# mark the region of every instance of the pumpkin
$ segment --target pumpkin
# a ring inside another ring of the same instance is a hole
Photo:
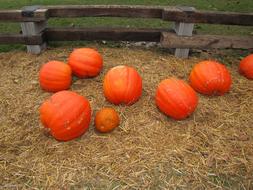
[[[55,92],[68,89],[70,87],[71,83],[71,76],[72,72],[70,66],[62,62],[58,61],[49,61],[49,62],[43,65],[40,70],[39,75],[39,80],[41,88],[47,91],[51,92]]]
[[[91,109],[88,100],[84,97],[74,92],[68,91],[61,91],[54,94],[42,104],[39,110],[40,116],[41,121],[45,128],[49,129],[52,136],[56,139],[60,141],[68,141],[78,137],[82,135],[88,128],[90,123],[91,117]]]
[[[198,102],[198,98],[196,92],[192,89],[190,85],[188,85],[185,81],[174,78],[170,78],[164,80],[159,83],[156,93],[155,98],[156,104],[159,109],[168,116],[172,117],[173,119],[180,120],[185,118],[191,114],[192,113],[193,113],[197,106]]]
[[[239,72],[244,76],[249,79],[253,80],[253,54],[251,54],[247,56],[243,59],[241,61],[239,65]]]
[[[197,91],[203,94],[208,95],[222,95],[229,91],[231,86],[232,81],[231,78],[230,74],[228,70],[224,65],[219,63],[220,62],[212,61],[202,61],[195,65],[190,74],[190,85]]]
[[[97,76],[100,72],[102,68],[103,64],[103,60],[101,55],[95,50],[90,48],[77,48],[79,49],[75,49],[70,55],[68,61],[68,63],[72,69],[72,70],[74,74],[75,75],[80,78],[84,78],[93,77]]]
[[[96,113],[95,120],[95,124],[96,130],[102,133],[110,132],[111,131],[115,128],[118,127],[119,123],[120,123],[120,119],[118,113],[112,108],[104,108],[100,110]]]
[[[123,104],[130,105],[137,101],[140,97],[142,93],[142,78],[134,68],[127,66],[116,66],[108,71],[104,78],[103,85],[104,94],[108,101],[117,105],[119,104]]]

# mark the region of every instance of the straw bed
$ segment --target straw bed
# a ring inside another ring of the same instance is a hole
[[[169,188],[188,189],[253,189],[253,82],[246,79],[237,73],[239,57],[227,60],[228,68],[232,74],[233,84],[231,91],[224,96],[210,97],[199,95],[199,103],[196,111],[188,118],[182,121],[176,121],[169,118],[159,112],[154,103],[154,96],[157,85],[163,79],[173,76],[187,80],[193,65],[202,59],[193,57],[188,60],[177,59],[165,52],[138,48],[113,48],[96,46],[104,58],[104,67],[102,72],[98,77],[90,79],[74,79],[71,89],[88,98],[91,104],[93,115],[89,131],[80,138],[69,142],[57,142],[44,130],[39,120],[38,109],[42,102],[52,94],[40,90],[38,82],[38,74],[40,66],[49,60],[56,59],[66,62],[72,48],[58,48],[49,50],[38,56],[30,55],[24,52],[0,53],[0,182],[0,189],[49,189],[76,189],[80,188],[93,189],[165,189]],[[143,94],[140,100],[132,106],[114,106],[105,100],[102,89],[102,80],[105,74],[111,67],[123,64],[135,67],[143,78]],[[121,121],[120,127],[108,134],[100,134],[95,131],[93,121],[95,112],[105,106],[113,107],[120,113]]]

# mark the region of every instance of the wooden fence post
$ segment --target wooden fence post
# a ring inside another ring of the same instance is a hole
[[[42,34],[44,30],[45,30],[47,26],[47,22],[45,21],[40,21],[38,22],[22,22],[21,25],[22,32],[23,36],[31,36],[35,35]],[[27,6],[22,9],[22,16],[25,17],[33,17],[35,12],[44,12],[47,10],[45,9],[39,9],[39,6]],[[35,45],[27,45],[27,51],[28,53],[37,54],[41,53],[45,48],[46,50],[46,43],[44,40],[41,44]]]
[[[192,36],[194,25],[193,23],[175,22],[173,28],[178,36]],[[175,52],[175,56],[179,58],[188,58],[189,54],[189,49],[176,48]],[[185,12],[191,12],[195,11],[195,8],[193,7],[177,7],[180,9]]]

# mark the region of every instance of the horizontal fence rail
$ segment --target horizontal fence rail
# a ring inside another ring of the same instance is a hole
[[[165,7],[157,6],[159,7],[139,6],[120,6],[122,5],[114,6],[108,6],[98,5],[96,6],[52,6],[46,7],[49,11],[49,17],[96,17],[117,17],[152,18],[159,18],[166,21],[174,21],[190,23],[202,23],[217,24],[240,25],[253,25],[253,14],[251,13],[222,12],[214,11],[200,11],[196,10],[194,11],[185,9],[185,7]]]
[[[209,11],[202,11],[196,10],[192,11],[190,8],[188,12],[188,10],[183,8],[178,7],[169,7],[171,8],[166,8],[163,10],[163,14],[162,19],[168,21],[173,21],[189,23],[201,23],[216,24],[235,25],[239,25],[252,26],[253,24],[253,13],[245,13],[229,12]]]
[[[166,21],[173,21],[189,23],[202,23],[217,24],[238,25],[242,25],[253,26],[253,13],[222,12],[216,11],[202,11],[189,9],[182,7],[155,6],[135,6],[113,5],[85,5],[75,6],[68,5],[64,6],[44,6],[40,9],[36,10],[33,17],[22,16],[22,10],[0,10],[0,21],[12,22],[27,21],[42,21],[48,18],[56,17],[60,18],[69,17],[117,17],[140,18],[159,18]]]
[[[183,36],[179,36],[175,34],[172,30],[164,29],[144,29],[122,28],[47,28],[43,34],[31,36],[15,35],[0,35],[0,44],[8,43],[13,44],[17,43],[29,45],[42,44],[43,40],[50,41],[70,41],[93,40],[123,41],[140,41],[161,42],[162,46],[168,48],[198,48],[202,49],[217,48],[223,48],[246,49],[253,49],[253,37],[246,36],[246,37],[233,36],[213,35],[203,35]]]
[[[21,34],[0,34],[0,44],[18,44],[33,45],[42,44],[45,39],[44,36],[44,34],[28,36],[24,36]]]
[[[69,41],[90,40],[101,40],[122,41],[144,41],[159,42],[160,40],[161,32],[167,30],[157,29],[145,29],[123,28],[76,28],[78,29],[72,28],[48,28],[45,32],[46,39],[50,41]]]
[[[211,35],[196,35],[193,31],[195,23],[220,24],[227,25],[253,26],[253,13],[224,12],[218,11],[200,11],[192,7],[168,6],[144,6],[122,5],[64,5],[60,6],[31,6],[25,7],[21,10],[0,10],[0,22],[21,22],[22,34],[0,34],[0,44],[12,44],[17,43],[27,45],[28,52],[39,54],[46,46],[46,41],[70,41],[93,40],[128,41],[139,41],[160,42],[163,47],[168,48],[176,48],[175,55],[184,58],[188,57],[190,47],[196,49],[219,48],[253,49],[253,36],[233,36]],[[160,19],[166,21],[173,21],[173,29],[164,29],[120,28],[105,27],[89,28],[47,28],[47,20],[50,18],[72,18],[75,17],[117,17],[155,19]]]
[[[253,37],[245,37],[233,36],[213,35],[203,35],[183,36],[177,36],[176,34],[167,32],[162,32],[161,35],[161,43],[163,47],[170,48],[187,48],[200,49],[219,48],[223,48],[244,49],[252,49],[253,47]]]
[[[0,21],[3,22],[29,22],[29,21],[33,22],[37,22],[44,21],[48,19],[48,9],[39,9],[35,11],[34,11],[33,15],[25,15],[23,11],[21,10],[0,10]]]

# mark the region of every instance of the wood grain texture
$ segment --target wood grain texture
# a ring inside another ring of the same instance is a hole
[[[193,11],[187,11],[183,9],[185,8],[175,7],[168,7],[163,10],[163,12],[162,19],[168,21],[173,21],[189,23],[203,23],[216,24],[235,25],[239,25],[252,26],[253,24],[253,13],[246,13],[228,12],[208,11],[201,11],[197,10]]]
[[[3,34],[0,35],[0,44],[18,44],[35,45],[42,44],[44,40],[51,41],[64,41],[95,40],[101,40],[124,41],[150,41],[157,42],[161,41],[161,45],[166,48],[187,48],[198,49],[221,48],[246,49],[253,49],[253,37],[249,36],[242,37],[238,36],[230,36],[208,35],[179,36],[178,36],[172,31],[164,29],[145,29],[103,28],[49,28],[44,31],[44,33],[39,35],[25,36],[21,34],[13,34],[9,35]]]
[[[0,21],[3,22],[28,22],[26,21],[35,22],[43,21],[47,20],[48,16],[48,10],[46,9],[39,9],[34,12],[34,16],[32,17],[26,17],[22,16],[22,11],[20,10],[0,10]]]
[[[190,23],[202,23],[217,24],[238,25],[253,26],[253,13],[224,12],[212,11],[207,11],[191,10],[186,7],[180,7],[158,6],[148,6],[114,5],[77,5],[73,6],[69,5],[61,6],[45,6],[40,9],[36,10],[33,17],[23,17],[20,10],[0,10],[0,21],[17,21],[15,22],[24,21],[43,21],[50,17],[58,17],[62,18],[67,17],[118,17],[141,18],[158,18],[162,19],[166,21],[172,21]]]
[[[47,24],[47,23],[42,21],[40,22],[22,22],[21,24],[22,34],[25,36],[30,36],[41,35],[46,28]],[[32,45],[27,45],[27,51],[30,53],[34,54],[38,54],[42,52],[46,47],[46,43],[38,43],[40,44]]]
[[[253,47],[253,37],[247,36],[243,37],[237,36],[228,36],[208,35],[203,35],[183,36],[178,36],[174,33],[170,32],[162,32],[161,37],[161,43],[163,47],[170,48],[187,48],[200,49],[219,48],[223,48],[244,49],[252,49]]]
[[[89,40],[102,40],[123,41],[148,41],[159,42],[160,40],[160,35],[162,31],[166,31],[167,30],[151,29],[145,29],[123,28],[111,28],[105,27],[107,28],[48,28],[45,33],[46,35],[46,39],[52,41],[68,41]]]
[[[166,21],[173,21],[189,23],[203,23],[216,24],[239,25],[244,25],[253,26],[253,13],[224,12],[214,11],[202,11],[196,10],[192,11],[186,7],[154,6],[141,6],[119,5],[74,5],[76,6],[67,5],[65,6],[46,6],[45,8],[49,9],[49,16],[52,17],[107,17],[118,17],[153,18],[158,18],[162,19]]]
[[[35,45],[42,44],[43,42],[43,35],[24,36],[21,34],[7,34],[9,35],[4,34],[0,34],[0,44],[18,44]]]

